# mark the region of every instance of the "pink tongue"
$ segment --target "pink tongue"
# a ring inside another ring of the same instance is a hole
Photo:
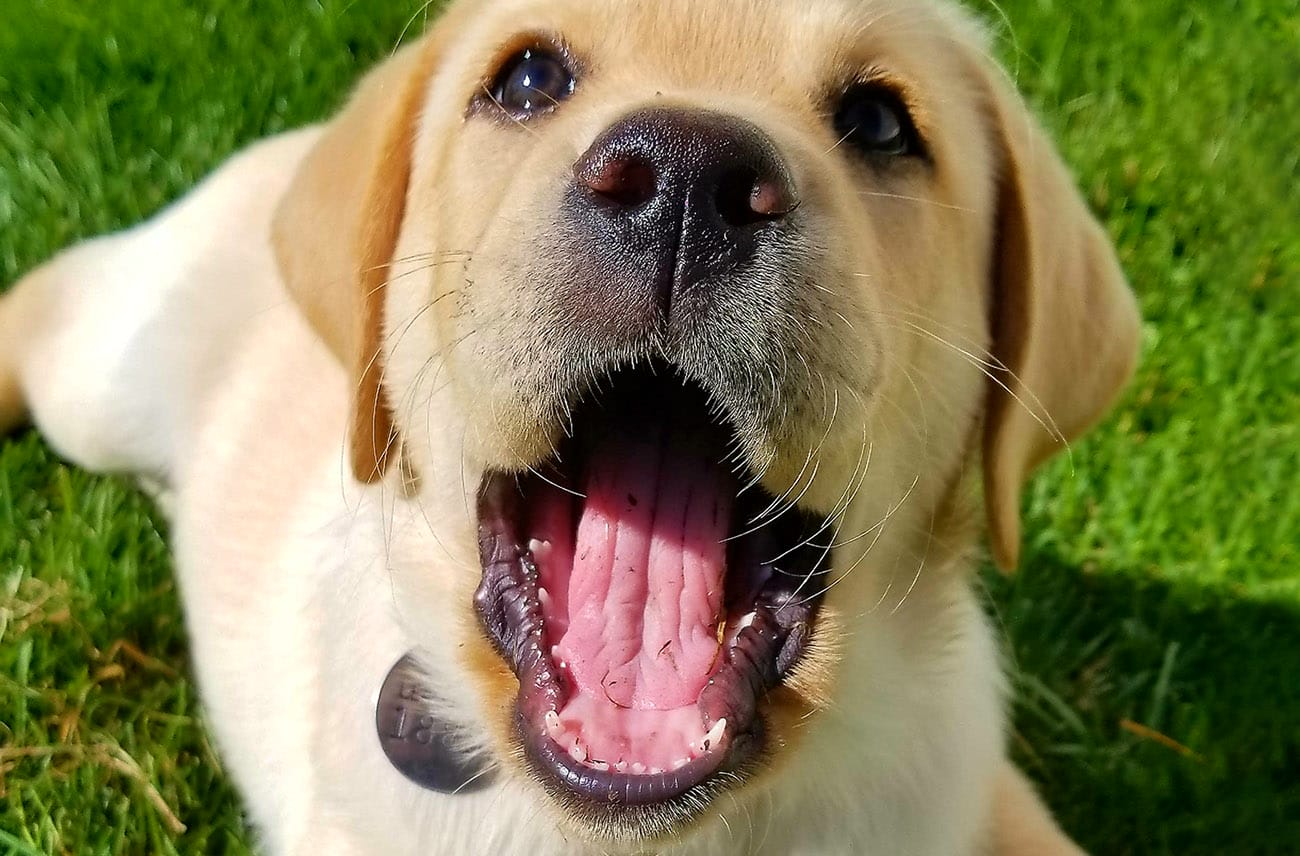
[[[623,707],[642,710],[669,710],[694,704],[719,661],[725,552],[733,489],[726,469],[709,457],[709,445],[699,431],[651,418],[631,432],[615,431],[597,441],[588,456],[583,511],[577,530],[573,567],[568,583],[568,626],[556,647],[557,660],[566,661],[580,693]]]

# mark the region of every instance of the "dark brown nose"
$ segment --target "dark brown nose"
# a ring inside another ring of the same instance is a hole
[[[594,253],[614,259],[644,284],[643,298],[649,299],[664,317],[672,305],[692,291],[715,287],[745,271],[766,243],[776,241],[799,202],[792,178],[773,141],[753,124],[739,118],[709,111],[651,108],[628,115],[604,131],[575,164],[569,215],[576,221]]]

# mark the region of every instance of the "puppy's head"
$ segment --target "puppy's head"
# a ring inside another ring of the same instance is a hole
[[[279,211],[275,237],[290,292],[357,381],[350,452],[358,479],[401,478],[453,560],[425,562],[430,609],[442,634],[470,609],[495,652],[474,661],[475,691],[506,742],[578,827],[595,836],[634,838],[661,834],[696,815],[720,789],[772,787],[764,772],[793,754],[798,721],[819,710],[850,723],[870,669],[857,622],[885,621],[913,592],[924,614],[928,583],[962,547],[963,486],[980,460],[993,555],[1007,568],[1017,561],[1019,487],[1029,471],[1100,416],[1130,372],[1136,346],[1137,311],[1109,246],[1046,139],[984,55],[975,29],[949,8],[898,0],[779,2],[484,0],[455,5],[429,35],[373,72],[309,157]]]

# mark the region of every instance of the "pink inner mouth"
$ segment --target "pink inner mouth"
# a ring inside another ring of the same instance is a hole
[[[826,580],[830,545],[819,540],[830,521],[768,492],[742,467],[742,436],[722,414],[715,414],[706,390],[663,364],[617,370],[589,398],[575,402],[555,456],[521,472],[487,471],[478,493],[479,544],[483,575],[473,600],[483,630],[520,682],[514,710],[517,734],[530,767],[547,786],[604,813],[665,805],[694,793],[678,810],[694,812],[708,799],[702,787],[725,773],[732,783],[743,780],[768,741],[763,706],[808,649]]]
[[[727,537],[735,494],[734,477],[717,458],[718,445],[697,422],[702,416],[656,418],[639,425],[617,424],[589,446],[579,488],[585,500],[552,487],[542,492],[533,508],[531,550],[538,567],[547,643],[568,698],[546,725],[549,735],[579,761],[624,772],[669,771],[700,755],[719,734],[706,726],[696,702],[723,660],[723,640],[731,634],[723,604]]]

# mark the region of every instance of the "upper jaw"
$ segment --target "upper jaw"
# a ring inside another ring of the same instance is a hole
[[[765,716],[766,701],[800,661],[814,639],[830,545],[819,518],[800,509],[789,495],[778,501],[747,479],[728,482],[733,504],[726,530],[724,592],[712,592],[716,606],[717,634],[715,661],[689,676],[708,679],[698,691],[686,691],[687,704],[666,711],[655,708],[653,679],[639,699],[601,681],[597,692],[563,658],[578,645],[563,634],[570,621],[566,599],[546,590],[565,584],[565,567],[584,564],[579,558],[556,562],[535,511],[540,505],[568,504],[583,526],[592,514],[583,498],[560,494],[567,482],[577,484],[594,465],[583,461],[589,434],[619,430],[608,423],[627,419],[580,407],[574,423],[576,437],[561,447],[564,454],[522,473],[486,470],[478,492],[479,542],[483,576],[473,602],[485,633],[520,682],[511,727],[532,773],[572,815],[608,835],[641,838],[660,833],[692,817],[727,783],[742,781],[766,759],[772,748]],[[681,396],[678,407],[707,406],[704,392],[680,381],[633,373],[615,378],[612,411],[630,408],[639,421],[638,396]],[[640,675],[657,665],[653,650],[642,648]],[[644,604],[629,613],[636,618],[644,610],[650,628],[652,607]],[[605,652],[587,645],[586,656],[600,658]]]

